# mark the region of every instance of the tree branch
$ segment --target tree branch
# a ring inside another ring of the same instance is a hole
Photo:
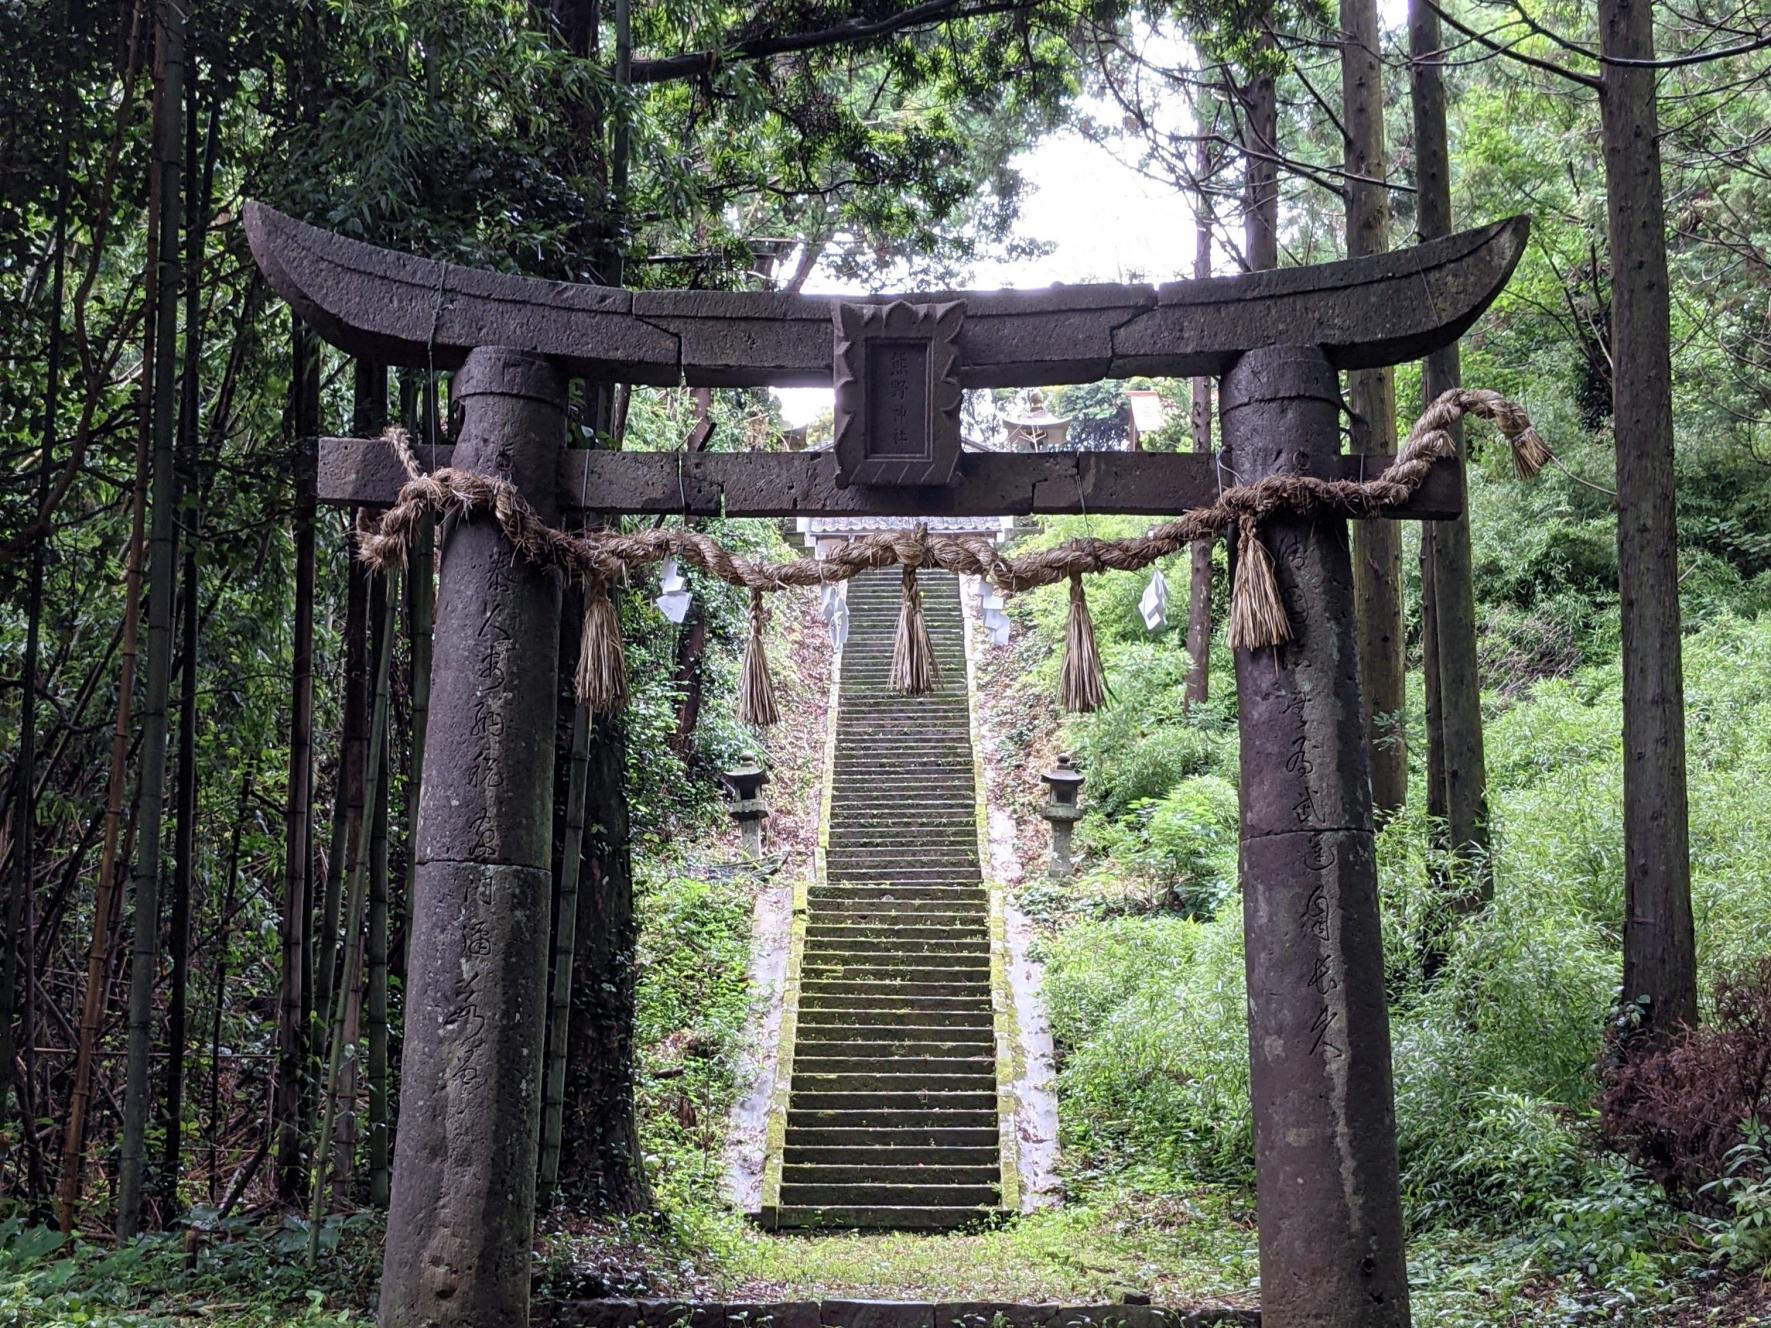
[[[723,64],[764,59],[771,56],[871,40],[946,21],[978,18],[1030,8],[1032,0],[989,0],[967,7],[958,0],[928,0],[878,20],[848,19],[829,27],[782,35],[735,40],[723,48],[632,62],[631,84],[649,84],[711,74]]]

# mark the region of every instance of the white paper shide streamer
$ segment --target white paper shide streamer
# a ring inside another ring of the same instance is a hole
[[[982,625],[989,635],[992,644],[999,646],[1007,644],[1009,639],[1010,621],[1004,612],[1005,602],[997,589],[986,582],[979,582],[978,604]]]
[[[1140,611],[1147,628],[1152,631],[1160,630],[1168,624],[1165,611],[1169,593],[1166,582],[1159,568],[1155,568],[1139,602]]]
[[[845,647],[849,626],[849,612],[846,602],[847,581],[824,583],[820,593],[819,612],[828,629],[833,649],[840,650]]]
[[[674,559],[667,559],[660,563],[661,592],[654,600],[655,605],[671,623],[680,625],[684,622],[692,599],[687,583]]]

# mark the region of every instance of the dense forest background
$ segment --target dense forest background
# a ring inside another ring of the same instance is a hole
[[[1038,243],[1017,227],[1022,153],[1050,132],[1077,129],[1174,191],[1172,276],[1331,260],[1525,211],[1532,243],[1507,292],[1462,347],[1462,379],[1524,402],[1558,459],[1532,486],[1473,432],[1466,608],[1443,579],[1460,564],[1414,532],[1362,549],[1369,621],[1393,626],[1371,663],[1405,1184],[1438,1323],[1564,1322],[1727,1309],[1771,1258],[1771,825],[1760,810],[1771,745],[1771,35],[1753,0],[1655,7],[1647,54],[1615,55],[1620,5],[1228,3],[674,3],[387,0],[379,4],[50,0],[0,7],[0,340],[0,880],[0,1072],[0,1316],[120,1312],[191,1277],[339,1312],[363,1304],[397,1082],[410,811],[425,719],[425,577],[390,592],[348,564],[349,513],[314,507],[312,438],[405,424],[421,442],[449,434],[446,380],[343,359],[291,322],[250,261],[238,218],[248,197],[369,242],[506,271],[636,286],[798,290],[813,277],[872,289],[962,284],[972,263]],[[1080,882],[1021,891],[1046,935],[1071,1207],[971,1251],[982,1267],[1045,1269],[1076,1240],[1114,1269],[1161,1265],[1174,1293],[1248,1294],[1252,1188],[1235,869],[1234,705],[1223,638],[1143,630],[1137,578],[1113,578],[1094,597],[1114,705],[1083,720],[1050,709],[1063,606],[1043,592],[1020,601],[1017,645],[1001,655],[994,756],[1025,815],[1047,754],[1073,749],[1091,778]],[[554,1273],[569,1282],[586,1259],[621,1279],[826,1277],[736,1231],[709,1180],[719,1118],[736,1089],[748,904],[690,862],[719,819],[718,771],[761,746],[732,716],[744,604],[701,579],[687,625],[663,623],[638,585],[620,595],[635,700],[620,723],[561,724],[561,770],[582,769],[587,803],[560,807],[563,878],[582,883],[570,1036],[550,1051],[570,1080],[604,1086],[557,1112],[553,1219],[592,1244],[559,1243]],[[1704,1026],[1641,1061],[1618,1047],[1653,1011],[1619,981],[1640,864],[1685,833],[1623,810],[1667,805],[1690,796],[1689,882],[1664,863],[1647,874],[1695,913],[1684,985]],[[764,393],[668,391],[576,384],[573,445],[651,449],[783,447],[780,406]],[[1631,224],[1666,264],[1662,384],[1642,346],[1639,252],[1617,258],[1619,214],[1649,197],[1618,173],[1622,140],[1655,142],[1663,197]],[[1444,365],[1349,384],[1351,446],[1386,452]],[[1676,781],[1626,789],[1624,726],[1648,715],[1689,735]],[[1481,805],[1446,797],[1447,716],[1487,740]],[[1209,445],[1210,385],[1162,383],[1177,423],[1148,447]],[[1464,709],[1442,695],[1441,613],[1465,613],[1474,654]],[[1086,384],[1055,399],[1111,436],[1120,389]],[[1655,423],[1670,403],[1668,471],[1632,470]],[[900,1249],[869,1274],[899,1286],[933,1274]],[[1671,635],[1684,687],[1640,690]],[[1122,532],[1100,519],[1050,521],[1037,540]],[[388,678],[384,757],[369,757],[381,661]],[[774,528],[728,523],[728,543],[778,549]],[[112,1236],[172,1231],[104,1264]],[[331,1282],[302,1260],[311,1241],[338,1253]],[[1676,611],[1640,618],[1651,581]],[[661,1227],[599,1225],[659,1211]]]

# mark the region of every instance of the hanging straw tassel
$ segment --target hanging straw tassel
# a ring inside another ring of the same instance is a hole
[[[738,718],[740,722],[759,727],[769,727],[777,724],[779,717],[766,652],[764,633],[766,618],[762,589],[752,587],[751,592],[749,636],[742,660],[739,684]]]
[[[1535,429],[1528,422],[1520,432],[1507,434],[1507,440],[1510,446],[1516,475],[1522,480],[1530,479],[1536,476],[1552,458],[1550,449]]]
[[[1271,557],[1258,536],[1254,519],[1244,515],[1241,519],[1237,564],[1231,600],[1229,640],[1233,649],[1251,649],[1279,645],[1292,639],[1292,633],[1278,589]]]
[[[939,671],[923,613],[915,566],[905,564],[902,576],[902,599],[893,653],[891,685],[900,694],[918,695],[932,691],[939,681]]]
[[[576,696],[594,715],[616,714],[626,703],[628,694],[626,670],[619,618],[606,581],[597,578],[586,580],[584,587],[584,606],[580,656],[575,679]]]
[[[1554,458],[1550,449],[1535,429],[1527,414],[1520,406],[1494,392],[1483,390],[1469,390],[1462,394],[1468,403],[1466,408],[1492,419],[1509,444],[1517,477],[1522,480],[1532,479]]]
[[[1070,600],[1065,639],[1065,650],[1060,676],[1060,695],[1065,710],[1074,713],[1087,713],[1099,709],[1105,702],[1107,691],[1103,669],[1080,575],[1073,573],[1070,578]]]

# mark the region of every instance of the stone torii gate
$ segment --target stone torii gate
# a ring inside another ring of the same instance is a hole
[[[336,347],[383,363],[453,370],[458,440],[426,461],[509,479],[547,522],[570,512],[745,516],[1119,514],[1172,515],[1213,502],[1224,474],[1237,484],[1284,473],[1355,479],[1381,471],[1387,458],[1340,455],[1338,371],[1414,360],[1460,337],[1503,287],[1524,246],[1523,218],[1368,259],[1164,285],[1098,285],[846,300],[761,293],[642,292],[541,281],[465,269],[362,245],[249,204],[245,222],[254,254],[274,290]],[[512,1328],[526,1317],[534,1205],[550,888],[549,849],[560,584],[516,555],[495,520],[450,522],[438,590],[430,716],[415,851],[415,905],[395,1168],[379,1313],[383,1328]],[[1367,756],[1355,665],[1352,581],[1344,519],[1282,515],[1264,522],[1294,639],[1280,648],[1236,652],[1241,752],[1241,850],[1263,1318],[1269,1328],[1396,1328],[1409,1322]],[[1222,454],[960,454],[956,416],[963,387],[1036,386],[1141,375],[1221,377]],[[660,386],[837,385],[837,444],[830,454],[617,453],[563,448],[568,376]],[[320,499],[385,507],[406,478],[383,441],[329,438],[320,444]],[[1462,469],[1446,460],[1391,518],[1446,519],[1462,509]]]

